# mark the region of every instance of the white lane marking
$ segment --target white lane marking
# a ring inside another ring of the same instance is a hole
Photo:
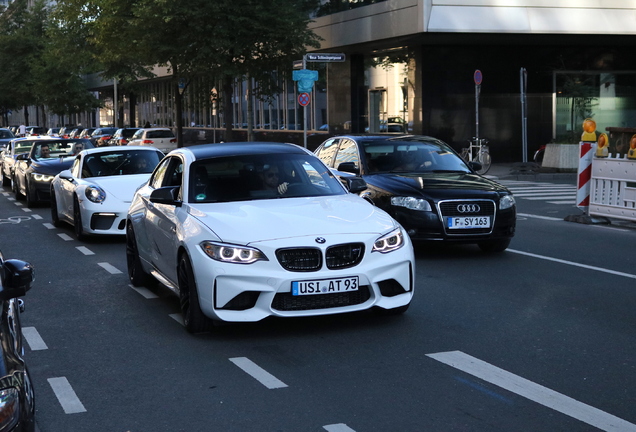
[[[13,197],[12,198],[8,198],[8,201],[15,202],[16,199]],[[5,196],[7,195],[5,192]]]
[[[341,423],[342,424],[336,424],[323,426],[323,429],[327,430],[329,432],[355,432],[354,430],[350,428],[346,425]]]
[[[121,271],[112,265],[108,263],[98,263],[98,265],[105,269],[107,271],[111,274],[120,274],[123,272]]]
[[[581,402],[492,365],[460,351],[433,353],[427,356],[514,393],[600,429],[606,431],[626,432],[631,431],[636,431],[636,425]]]
[[[287,385],[257,365],[246,357],[229,358],[229,360],[244,371],[260,382],[269,389],[282,388],[287,387]]]
[[[26,207],[25,207],[21,209],[25,212],[32,212],[32,210],[30,208]]]
[[[532,257],[565,264],[583,268],[615,275],[629,278],[636,279],[636,275],[607,269],[578,263],[574,262],[530,253],[512,249],[506,249],[506,251]]]
[[[32,351],[49,349],[48,347],[41,337],[39,333],[35,327],[23,327],[22,330],[23,335]]]
[[[65,241],[73,241],[74,239],[68,235],[64,233],[62,233],[58,234],[58,236]]]
[[[522,216],[523,217],[540,219],[558,221],[563,221],[563,219],[561,218],[557,218],[545,216],[536,215],[521,213],[517,213],[518,216]]]
[[[18,201],[16,201],[13,203],[17,206],[23,206],[23,203]]]
[[[80,246],[75,248],[83,254],[86,255],[94,255],[95,253],[91,251],[91,250],[84,246]]]
[[[185,325],[182,314],[178,313],[176,314],[169,314],[170,317],[179,323],[183,326],[185,326]]]
[[[129,287],[136,291],[140,294],[147,299],[159,298],[158,297],[158,296],[146,288],[142,287],[135,287],[129,283]]]
[[[569,204],[574,205],[576,204],[576,200],[575,200],[569,199],[571,200],[559,201],[547,201],[548,203],[555,204]]]
[[[33,214],[32,217],[34,219],[40,220],[44,218],[43,217],[37,214]]]
[[[8,192],[3,192],[2,194],[5,196],[9,196],[11,194]]]
[[[55,229],[55,226],[50,223],[43,223],[43,226],[47,228],[48,229]]]
[[[63,409],[66,414],[71,414],[75,413],[86,412],[85,408],[79,399],[68,381],[65,377],[59,377],[55,378],[49,378],[48,381]]]

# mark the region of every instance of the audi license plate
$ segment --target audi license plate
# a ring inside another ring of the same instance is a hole
[[[481,217],[448,217],[447,222],[447,227],[451,229],[465,229],[486,228],[490,228],[490,216],[483,216]]]
[[[292,295],[296,296],[305,295],[327,294],[354,291],[358,291],[359,281],[358,276],[350,277],[318,280],[302,281],[292,281]]]

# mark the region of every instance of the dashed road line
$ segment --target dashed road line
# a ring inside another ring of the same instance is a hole
[[[44,218],[43,217],[37,214],[34,214],[30,216],[34,219],[40,220]]]
[[[76,247],[76,249],[85,255],[95,255],[95,253],[86,247],[84,246],[80,246]]]
[[[64,233],[59,233],[58,236],[65,241],[73,241],[74,239],[68,235]]]
[[[49,223],[43,223],[43,226],[50,230],[56,228],[53,224]]]
[[[122,271],[121,271],[115,267],[108,263],[98,263],[99,266],[103,268],[111,274],[122,274]]]
[[[427,356],[455,368],[502,388],[588,424],[605,431],[620,432],[636,432],[636,425],[540,385],[464,353],[460,351],[452,351],[431,354],[427,354]]]
[[[530,218],[541,219],[555,221],[563,221],[563,219],[561,218],[557,218],[545,216],[528,214],[522,213],[517,213],[517,216],[525,217]]]
[[[185,326],[185,322],[184,322],[182,314],[178,313],[176,314],[169,314],[169,317],[173,319],[179,323],[183,326]]]
[[[260,382],[265,386],[270,389],[282,388],[287,387],[287,385],[257,365],[246,357],[229,358],[229,360],[248,374]]]
[[[68,381],[65,377],[59,377],[55,378],[50,378],[47,380],[66,414],[71,414],[83,412],[86,412],[86,410]]]
[[[35,327],[23,327],[22,330],[23,335],[32,351],[43,350],[49,349],[48,347],[38,332]]]
[[[344,424],[332,424],[334,425],[329,425],[323,426],[323,430],[324,429],[329,432],[355,432],[355,431]]]
[[[151,291],[146,288],[142,287],[136,287],[130,284],[129,283],[129,287],[136,291],[145,298],[147,299],[151,299],[158,298],[158,296]]]
[[[26,207],[25,207],[21,209],[25,212],[32,212],[32,210],[30,208]]]

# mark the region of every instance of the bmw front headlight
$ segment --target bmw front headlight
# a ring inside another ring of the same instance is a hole
[[[217,261],[228,263],[246,264],[250,264],[260,260],[267,261],[267,257],[258,249],[244,246],[240,246],[228,244],[217,243],[209,241],[205,241],[199,244],[204,252],[211,258]]]
[[[399,227],[393,231],[377,239],[374,243],[373,247],[372,252],[388,253],[401,248],[404,244],[404,239],[402,231]]]
[[[99,203],[103,202],[106,198],[106,193],[103,189],[98,186],[92,185],[88,185],[85,190],[85,195],[90,202]]]
[[[502,210],[510,208],[514,206],[515,204],[515,200],[513,196],[514,195],[508,194],[510,195],[505,195],[500,198],[499,205],[499,209]]]
[[[53,180],[54,176],[44,174],[36,173],[32,173],[31,175],[32,179],[36,182],[50,182]]]
[[[407,208],[412,210],[427,211],[433,211],[428,201],[424,199],[420,199],[412,197],[391,197],[391,204],[395,206],[399,206]]]

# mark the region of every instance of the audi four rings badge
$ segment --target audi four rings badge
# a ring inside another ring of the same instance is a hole
[[[316,242],[320,244],[324,244],[326,241],[327,240],[321,237],[317,237],[315,240]]]
[[[457,211],[461,213],[476,213],[480,211],[480,206],[476,204],[461,204],[457,206]]]

